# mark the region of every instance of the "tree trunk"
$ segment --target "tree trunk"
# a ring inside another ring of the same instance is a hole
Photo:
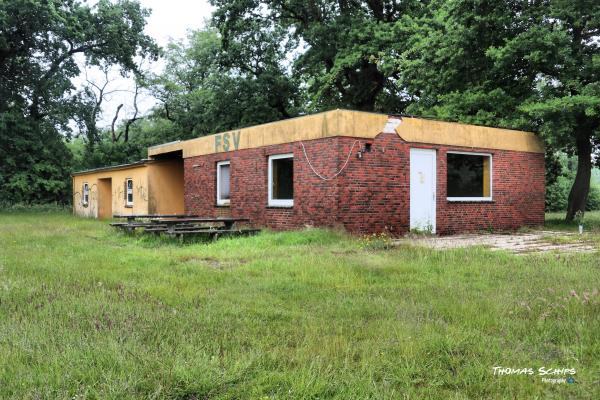
[[[568,205],[566,217],[567,222],[573,221],[576,212],[579,211],[585,212],[585,208],[590,187],[590,182],[592,166],[591,156],[592,152],[592,146],[589,134],[582,130],[578,130],[576,138],[576,142],[578,162],[576,176],[568,198]]]

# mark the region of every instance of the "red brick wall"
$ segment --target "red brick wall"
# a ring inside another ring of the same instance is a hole
[[[282,229],[310,226],[342,226],[352,232],[375,232],[388,231],[396,235],[409,230],[409,152],[411,147],[432,148],[438,151],[437,164],[438,181],[437,196],[437,232],[443,234],[492,228],[496,230],[515,229],[521,226],[542,224],[544,217],[544,158],[542,154],[495,150],[455,148],[407,143],[394,134],[382,134],[373,140],[338,137],[304,142],[308,156],[317,172],[326,177],[333,175],[344,163],[351,148],[355,145],[344,172],[334,179],[325,181],[316,176],[309,167],[299,142],[189,158],[185,160],[185,212],[209,216],[228,215],[250,218],[253,225]],[[493,153],[493,202],[452,203],[446,200],[446,154],[447,150],[457,150]],[[267,206],[268,194],[267,185],[268,155],[294,153],[294,208],[275,208]],[[216,162],[231,159],[231,207],[217,207],[215,195],[216,177]],[[367,143],[372,143],[371,150],[358,159],[356,154]]]
[[[437,229],[439,233],[444,234],[478,230],[513,230],[523,226],[542,225],[544,221],[545,175],[544,154],[483,149],[477,150],[456,148],[452,150],[473,151],[480,151],[492,154],[492,202],[447,202],[446,197],[446,152],[450,148],[441,148],[438,153]]]
[[[334,226],[336,222],[336,213],[338,201],[338,184],[337,180],[323,181],[310,170],[299,143],[270,146],[256,149],[249,149],[189,158],[184,162],[185,180],[185,212],[208,216],[227,215],[250,218],[253,224],[281,229],[308,226]],[[268,155],[294,153],[294,208],[269,207],[267,182],[268,168]],[[305,142],[305,147],[313,165],[319,173],[326,176],[335,172],[340,164],[340,152],[349,138],[330,138]],[[216,162],[231,159],[231,176],[230,207],[216,207],[215,187],[216,183]]]
[[[338,214],[339,221],[351,232],[389,232],[393,234],[400,234],[409,230],[409,147],[395,134],[381,134],[374,140],[366,142],[371,142],[371,151],[363,154],[363,159],[359,160],[353,155],[349,164],[340,179],[340,204]]]

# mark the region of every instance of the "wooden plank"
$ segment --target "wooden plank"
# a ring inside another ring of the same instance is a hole
[[[234,236],[238,235],[242,236],[255,234],[260,232],[260,229],[247,229],[245,230],[194,230],[182,231],[166,232],[168,235],[182,237],[188,235],[196,235],[213,236],[211,237],[220,236]]]
[[[198,215],[190,214],[155,214],[151,215],[145,214],[120,215],[119,215],[115,214],[112,218],[119,219],[139,219],[162,218],[188,218],[199,217]]]
[[[235,218],[225,217],[205,218],[191,217],[189,218],[182,218],[176,219],[164,218],[160,218],[152,219],[152,221],[170,223],[193,222],[246,222],[250,220],[247,218]]]

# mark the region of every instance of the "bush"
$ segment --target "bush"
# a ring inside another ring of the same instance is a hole
[[[587,211],[591,211],[600,210],[600,186],[596,185],[597,184],[592,184],[590,188],[590,190],[587,201],[586,208]]]
[[[45,122],[34,121],[14,112],[1,112],[0,120],[0,201],[8,204],[23,203],[46,203],[61,202],[68,203],[71,197],[71,190],[70,177],[72,157],[60,134],[55,127]]]
[[[545,203],[547,212],[566,211],[568,204],[568,198],[572,183],[572,180],[564,176],[560,176],[554,184],[548,186],[546,190],[546,196]],[[600,210],[600,188],[597,184],[592,183],[588,197],[586,209],[588,211]]]

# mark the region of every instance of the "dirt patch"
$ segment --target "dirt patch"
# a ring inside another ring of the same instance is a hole
[[[543,253],[547,252],[568,253],[593,253],[598,251],[597,247],[590,241],[576,233],[570,233],[550,231],[535,231],[537,232],[506,234],[468,234],[439,237],[407,237],[396,240],[395,244],[407,244],[427,247],[437,249],[463,248],[473,246],[484,246],[494,250],[504,250],[519,254]]]

